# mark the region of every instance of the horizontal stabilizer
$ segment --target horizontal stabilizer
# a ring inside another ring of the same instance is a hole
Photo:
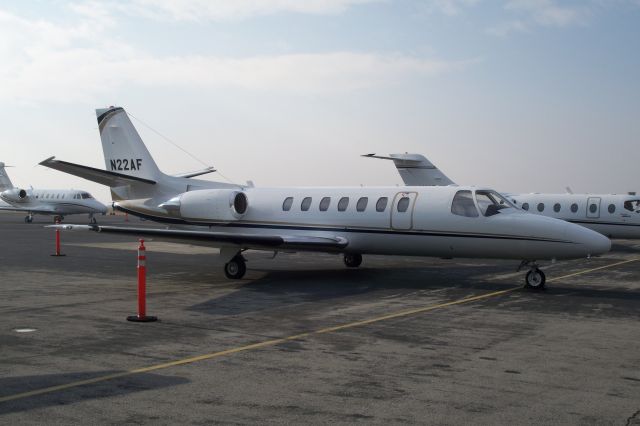
[[[245,248],[262,249],[271,249],[275,248],[284,249],[319,249],[336,250],[345,248],[348,244],[348,240],[342,237],[285,236],[256,234],[233,232],[216,232],[158,228],[142,228],[88,225],[59,224],[46,226],[64,230],[70,230],[93,231],[103,233],[128,234],[140,237],[155,237],[162,240],[166,239],[197,242],[210,242],[212,246],[223,244],[237,245]]]
[[[60,160],[56,160],[55,157],[51,157],[39,163],[44,166],[70,174],[110,187],[118,187],[138,183],[144,183],[152,185],[156,184],[155,181],[138,177],[123,174],[119,173],[76,164]]]
[[[191,172],[180,174],[174,175],[174,177],[189,178],[191,178],[208,174],[215,172],[217,170],[213,167],[208,167],[204,169],[199,171]]]

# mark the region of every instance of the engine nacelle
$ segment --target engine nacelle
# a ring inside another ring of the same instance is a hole
[[[14,189],[10,189],[3,191],[0,195],[0,197],[5,200],[12,202],[19,202],[27,198],[28,194],[26,190],[17,188],[12,188]]]
[[[210,190],[197,190],[183,193],[158,206],[167,211],[170,215],[190,220],[235,221],[241,219],[248,210],[249,204],[247,194],[241,190],[227,189],[212,189]]]

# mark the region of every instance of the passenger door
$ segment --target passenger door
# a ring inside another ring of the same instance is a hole
[[[417,193],[413,192],[403,192],[396,194],[392,207],[391,214],[391,227],[394,229],[406,230],[412,228],[413,224],[413,213],[416,197],[417,199]]]
[[[599,218],[600,216],[600,210],[601,198],[599,197],[589,197],[587,203],[587,208],[586,217],[589,218]]]

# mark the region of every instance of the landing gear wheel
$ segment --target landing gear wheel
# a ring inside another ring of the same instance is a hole
[[[348,267],[353,268],[358,267],[361,265],[362,261],[362,255],[358,254],[346,253],[348,254],[344,254],[343,260],[345,265]]]
[[[540,291],[545,289],[545,285],[546,279],[544,272],[536,268],[531,270],[526,274],[525,283],[525,288],[532,289],[530,290]]]
[[[225,264],[224,269],[225,274],[227,278],[232,279],[241,279],[245,275],[246,271],[246,264],[244,259],[242,256],[238,255]]]
[[[27,215],[29,216],[26,216],[24,220],[26,224],[27,223],[32,223],[33,221],[33,217],[31,215]]]
[[[91,217],[90,219],[90,223],[93,224],[97,224],[97,221],[95,217]]]

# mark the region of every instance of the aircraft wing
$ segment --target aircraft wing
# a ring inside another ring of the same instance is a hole
[[[105,233],[133,235],[137,237],[154,237],[161,240],[178,240],[186,242],[209,242],[212,246],[227,245],[236,245],[246,249],[319,250],[326,250],[331,251],[345,248],[348,244],[348,239],[339,236],[329,237],[307,236],[291,236],[242,233],[234,232],[214,232],[195,230],[188,230],[157,228],[143,228],[89,225],[79,225],[62,224],[47,226],[67,230],[86,230]]]
[[[56,211],[52,209],[38,208],[32,208],[16,207],[6,204],[0,204],[0,211],[4,211],[25,212],[30,212],[34,214],[56,214]]]
[[[128,185],[141,182],[149,184],[155,184],[155,181],[132,176],[119,173],[76,164],[60,160],[56,160],[55,157],[51,157],[39,163],[44,166],[70,174],[110,187],[115,187]]]

